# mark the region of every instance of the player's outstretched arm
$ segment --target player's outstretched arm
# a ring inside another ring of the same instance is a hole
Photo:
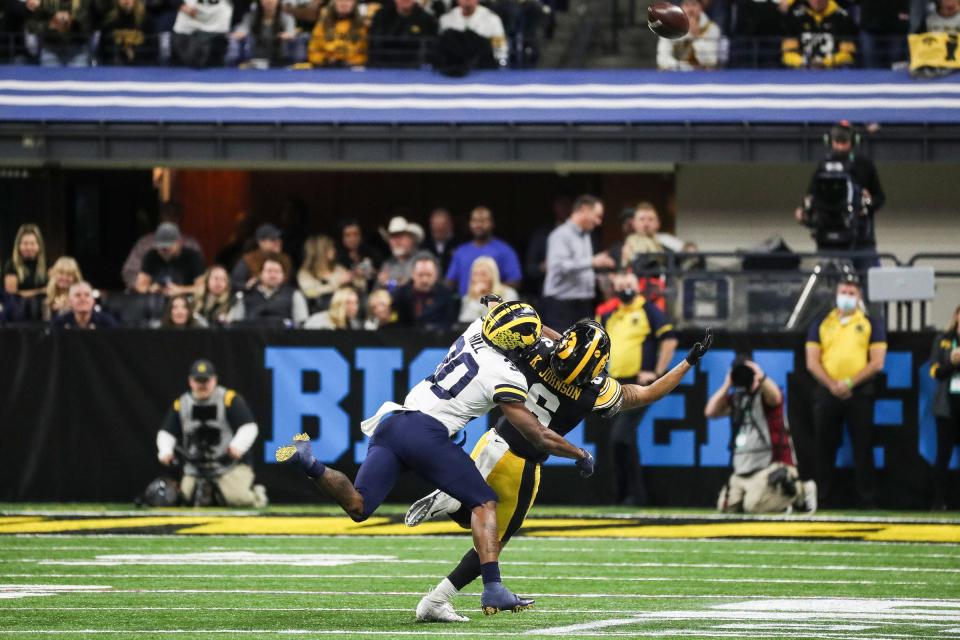
[[[549,454],[576,460],[582,460],[590,456],[587,452],[573,445],[562,436],[542,425],[533,413],[517,402],[498,404],[504,415],[529,442],[539,450]]]
[[[702,357],[712,345],[713,340],[712,331],[708,328],[702,341],[695,343],[684,360],[660,378],[648,386],[643,386],[635,384],[622,384],[623,402],[620,411],[625,411],[649,405],[673,391],[679,384],[683,377]]]

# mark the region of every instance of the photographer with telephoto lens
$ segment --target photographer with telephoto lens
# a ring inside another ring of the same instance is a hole
[[[219,385],[214,365],[209,360],[201,359],[194,362],[189,371],[190,391],[183,394],[174,402],[157,434],[158,460],[167,467],[174,464],[176,451],[183,459],[183,477],[180,483],[180,491],[187,504],[197,504],[193,494],[198,485],[217,489],[211,493],[226,506],[263,507],[268,503],[263,485],[254,485],[254,476],[248,453],[258,434],[258,427],[252,413],[245,400],[235,391]]]
[[[817,507],[816,484],[812,481],[801,482],[797,470],[792,443],[784,416],[782,392],[776,384],[768,378],[759,366],[745,355],[739,355],[734,361],[722,385],[709,399],[704,412],[707,418],[730,416],[731,432],[732,474],[719,494],[718,509],[722,512],[768,513],[794,509],[813,513]]]
[[[818,251],[852,251],[876,253],[876,244],[874,215],[884,204],[885,198],[876,167],[871,159],[859,153],[856,147],[859,137],[845,119],[833,127],[827,137],[831,150],[817,165],[802,205],[795,210],[796,220],[811,229]],[[859,273],[878,263],[875,257],[868,255],[854,259],[854,263]]]

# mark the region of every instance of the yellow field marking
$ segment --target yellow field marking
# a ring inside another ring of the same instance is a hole
[[[207,518],[191,516],[145,516],[143,517],[100,517],[77,519],[44,519],[26,522],[5,524],[0,522],[0,534],[29,533],[57,533],[73,531],[81,531],[138,528],[168,526],[182,524],[193,524],[205,521]]]
[[[835,522],[813,521],[756,521],[661,524],[642,524],[636,521],[608,518],[536,518],[527,520],[521,533],[528,536],[688,539],[693,538],[775,538],[842,539],[873,541],[931,542],[960,543],[960,523]],[[467,534],[465,530],[452,521],[428,522],[412,529],[387,517],[375,517],[358,524],[346,517],[238,516],[212,514],[208,516],[168,516],[104,517],[51,519],[43,517],[0,517],[0,534],[81,532],[86,531],[134,530],[157,527],[168,527],[180,534],[197,535],[381,535],[386,536]]]

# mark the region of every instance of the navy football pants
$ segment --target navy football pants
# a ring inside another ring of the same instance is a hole
[[[367,455],[358,472],[354,485],[364,499],[364,519],[368,518],[382,503],[402,472],[409,470],[471,509],[486,502],[497,500],[497,495],[486,482],[468,454],[451,440],[446,427],[436,419],[417,411],[394,413],[381,420],[369,443]]]

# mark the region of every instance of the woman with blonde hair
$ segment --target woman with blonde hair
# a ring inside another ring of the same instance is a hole
[[[335,243],[329,236],[319,235],[308,238],[304,244],[304,262],[297,274],[298,287],[306,298],[311,309],[319,311],[327,308],[335,291],[348,284],[352,278],[351,272],[337,262],[337,255]]]
[[[47,269],[45,249],[42,235],[38,226],[34,224],[24,224],[19,227],[16,235],[12,255],[3,268],[5,291],[9,294],[16,294],[22,297],[30,297],[43,293],[47,282]]]
[[[375,330],[389,326],[397,321],[397,314],[392,307],[392,295],[385,289],[377,289],[368,296],[367,303],[367,316],[362,327],[367,330]]]
[[[358,293],[351,287],[342,287],[334,293],[328,310],[311,315],[304,324],[302,328],[311,329],[363,329],[362,323],[359,317],[360,306]]]
[[[46,297],[43,304],[43,320],[49,321],[57,316],[70,310],[69,297],[69,290],[72,285],[82,281],[83,277],[78,262],[73,258],[66,255],[57,259],[48,272],[48,281],[46,289]]]
[[[501,283],[499,270],[493,258],[486,256],[482,256],[475,259],[471,266],[470,275],[470,281],[467,293],[462,299],[458,321],[468,323],[485,314],[487,307],[480,302],[481,297],[488,294],[495,294],[506,300],[515,300],[519,297],[515,289]]]
[[[213,265],[206,272],[201,281],[194,306],[194,314],[206,320],[209,326],[221,326],[228,323],[228,316],[234,301],[232,295],[229,275],[224,267],[220,265]]]

